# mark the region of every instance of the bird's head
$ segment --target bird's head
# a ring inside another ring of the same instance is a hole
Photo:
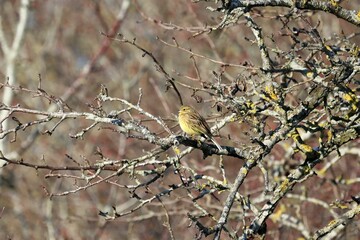
[[[191,107],[190,106],[186,106],[185,105],[181,106],[179,110],[179,114],[183,114],[190,113],[193,111]]]

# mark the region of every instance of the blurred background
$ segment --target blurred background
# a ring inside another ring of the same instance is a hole
[[[187,0],[170,1],[164,0],[131,1],[128,7],[122,0],[90,1],[41,1],[35,0],[30,2],[25,31],[15,63],[15,85],[36,91],[41,77],[41,86],[48,94],[63,99],[71,111],[86,112],[99,93],[101,84],[106,85],[110,96],[122,98],[136,105],[141,91],[142,95],[141,107],[156,116],[163,117],[174,132],[180,132],[175,118],[180,103],[178,97],[172,89],[167,89],[166,79],[157,70],[152,60],[132,45],[110,40],[100,33],[117,32],[151,52],[171,76],[184,85],[200,86],[198,79],[211,82],[218,81],[213,72],[224,72],[223,81],[229,83],[235,79],[249,77],[253,73],[245,68],[231,67],[224,68],[223,63],[262,65],[257,45],[246,39],[253,39],[253,35],[241,19],[236,26],[193,37],[195,33],[206,27],[221,23],[221,14],[205,9],[210,6],[216,8],[214,4],[201,2],[196,4]],[[99,210],[111,212],[114,205],[118,209],[127,209],[135,204],[128,191],[105,183],[71,194],[49,198],[49,194],[65,192],[75,188],[78,183],[73,179],[45,178],[49,171],[14,165],[8,165],[2,169],[0,180],[0,239],[170,239],[169,233],[164,226],[165,216],[156,214],[161,211],[161,204],[156,202],[130,216],[108,221],[98,214]],[[51,122],[37,129],[29,128],[18,133],[15,141],[11,141],[12,136],[5,139],[4,148],[6,153],[16,153],[18,158],[30,163],[57,166],[71,165],[75,161],[97,162],[98,158],[95,152],[99,149],[109,159],[126,159],[138,156],[152,148],[149,144],[129,138],[103,126],[94,129],[82,140],[69,137],[90,125],[90,121],[78,119],[62,123],[51,135],[42,133],[55,126],[56,122]],[[351,154],[344,157],[326,175],[312,178],[305,185],[314,187],[305,191],[299,187],[293,192],[329,202],[346,198],[359,192],[360,188],[358,181],[352,184],[333,184],[335,178],[356,179],[359,175],[359,155]],[[268,45],[286,50],[291,48],[291,40],[277,33],[282,31],[282,23],[276,19],[277,15],[289,10],[280,8],[265,8],[266,19],[259,14],[255,19],[263,27],[264,35],[274,39]],[[318,205],[307,202],[302,205],[292,199],[288,199],[287,210],[303,219],[309,230],[315,230],[331,220],[331,216],[320,210]],[[318,21],[322,38],[329,38],[337,34],[345,36],[360,30],[354,26],[327,13],[309,13],[309,19],[315,26]],[[192,239],[196,232],[195,227],[187,228],[190,222],[186,217],[186,200],[178,205],[178,198],[183,198],[187,193],[180,193],[174,197],[174,205],[168,209],[175,236],[179,239]],[[11,46],[16,32],[21,4],[19,0],[1,0],[0,7],[2,31],[7,42]],[[179,89],[185,103],[193,106],[206,117],[219,115],[209,95],[203,92],[196,92],[180,84]],[[232,134],[232,144],[247,145],[254,133],[245,121],[241,124],[230,124],[220,132],[222,144],[228,143],[227,135]],[[49,102],[36,96],[35,92],[15,91],[11,104],[43,111],[50,108]],[[215,156],[202,160],[202,152],[193,152],[187,159],[186,164],[199,171],[221,179],[221,172],[210,167],[219,165]],[[244,195],[255,196],[263,191],[263,177],[259,169],[254,169],[239,191]],[[284,159],[285,147],[289,142],[275,147],[265,161],[278,162],[282,166],[287,159],[288,165],[297,164],[296,158]],[[228,156],[223,162],[228,180],[233,181],[243,162]],[[302,236],[286,227],[273,228],[269,223],[270,235],[274,239],[293,239]],[[4,83],[7,77],[5,52],[0,51],[0,77]],[[36,116],[18,113],[14,115],[23,122],[36,121]],[[162,180],[165,187],[175,182],[177,178],[170,177]],[[357,1],[347,1],[344,6],[355,9]],[[188,50],[198,54],[195,65]],[[107,110],[120,109],[117,104],[108,104]],[[120,176],[118,182],[124,184],[132,181]],[[359,36],[349,40],[359,45]],[[354,233],[348,239],[356,239],[360,234]],[[219,194],[218,198],[222,201],[227,196]],[[16,126],[16,122],[9,121],[9,126]],[[169,46],[177,43],[182,48]],[[218,204],[216,198],[208,201]],[[154,131],[162,129],[152,126]],[[216,212],[219,206],[213,206]],[[213,124],[213,118],[208,121]]]

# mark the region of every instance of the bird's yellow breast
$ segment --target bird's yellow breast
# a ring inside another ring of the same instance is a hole
[[[180,120],[179,123],[180,127],[186,134],[191,135],[199,135],[198,131],[196,131],[185,121]]]

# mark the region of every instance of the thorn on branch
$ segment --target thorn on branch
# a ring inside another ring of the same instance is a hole
[[[108,216],[108,212],[104,212],[100,210],[99,211],[98,215],[103,217],[107,217]]]
[[[138,200],[142,200],[141,197],[136,194],[135,191],[131,191],[133,192],[128,192],[130,193],[132,198],[134,198]]]
[[[108,96],[108,91],[107,87],[103,84],[101,84],[100,95],[101,96],[109,97]]]

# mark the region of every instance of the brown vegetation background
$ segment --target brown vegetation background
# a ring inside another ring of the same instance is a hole
[[[16,87],[11,105],[47,112],[55,104],[36,92],[40,85],[48,96],[63,100],[66,104],[60,103],[65,112],[97,112],[125,109],[119,102],[106,102],[101,109],[95,109],[102,85],[106,86],[109,96],[123,99],[136,105],[141,94],[140,108],[154,116],[162,118],[175,134],[181,135],[176,118],[180,102],[177,94],[151,58],[133,45],[108,38],[106,34],[119,33],[125,38],[150,52],[171,77],[176,80],[178,89],[185,104],[192,105],[213,125],[229,114],[230,109],[216,100],[219,96],[211,87],[220,79],[230,88],[237,78],[240,89],[236,96],[247,98],[244,79],[250,79],[262,64],[259,48],[244,17],[224,29],[196,34],[220,23],[224,14],[210,11],[207,7],[217,8],[220,4],[182,0],[172,1],[162,0],[132,1],[118,21],[123,1],[35,1],[30,2],[25,32],[15,64]],[[153,201],[131,214],[111,220],[102,215],[110,215],[131,209],[139,203],[131,190],[120,186],[137,184],[149,179],[123,174],[81,190],[78,186],[88,186],[82,177],[94,174],[94,170],[85,171],[71,170],[65,172],[24,166],[18,161],[45,166],[72,166],[91,165],[105,160],[118,161],[139,157],[156,147],[148,141],[130,137],[117,131],[117,126],[101,123],[78,139],[70,137],[92,124],[93,120],[79,117],[65,120],[50,134],[45,132],[54,128],[59,119],[33,126],[9,135],[3,139],[5,147],[2,151],[6,158],[12,156],[19,164],[9,164],[1,169],[0,184],[0,239],[172,239],[193,239],[200,231],[189,218],[188,213],[198,215],[202,213],[189,196],[196,197],[204,191],[207,180],[201,179],[194,185],[182,188],[158,200]],[[304,236],[299,229],[288,224],[292,217],[302,223],[308,232],[312,233],[324,227],[333,219],[332,211],[339,215],[350,209],[353,203],[350,196],[359,196],[360,158],[358,138],[344,146],[349,150],[340,156],[334,151],[313,169],[319,172],[328,163],[339,157],[324,173],[315,175],[298,185],[279,203],[267,222],[266,239],[297,239]],[[204,159],[202,149],[196,149],[184,157],[179,164],[196,172],[224,182],[233,183],[245,161],[239,158],[214,154]],[[294,146],[294,140],[287,138],[275,145],[261,161],[274,187],[279,186],[288,174],[304,161],[304,153],[290,151]],[[251,15],[262,29],[268,48],[291,51],[293,39],[284,35],[287,31],[277,16],[290,12],[288,7],[259,7],[252,10]],[[349,39],[349,45],[359,46],[359,27],[326,12],[309,10],[307,14],[308,25],[301,19],[288,25],[307,28],[315,25],[322,39],[327,39],[357,34]],[[256,145],[252,140],[258,136],[255,126],[259,124],[254,119],[241,117],[229,123],[218,132],[217,139],[222,145],[243,148]],[[264,193],[264,175],[260,168],[255,167],[249,173],[238,192],[260,210],[269,198]],[[9,44],[13,41],[19,16],[21,1],[0,1],[1,27]],[[169,167],[156,182],[140,189],[136,194],[144,200],[181,182],[175,167]],[[218,190],[201,198],[197,203],[218,219],[229,192]],[[228,224],[241,235],[242,227],[251,221],[253,215],[238,203],[233,206]],[[124,119],[138,121],[160,137],[169,135],[163,128],[144,115],[132,110],[130,115],[122,115]],[[358,239],[360,235],[358,214],[334,239]],[[307,97],[309,85],[303,84],[285,102],[299,102]],[[11,115],[23,123],[40,120],[43,116],[20,112]],[[6,61],[2,50],[0,61],[0,75],[3,82],[7,82]],[[265,134],[275,129],[279,124],[273,117],[265,118]],[[305,140],[311,146],[318,146],[319,133]],[[345,1],[341,6],[348,9],[360,8],[355,1]],[[211,217],[205,216],[198,221],[207,226],[217,223]],[[175,154],[169,150],[158,155],[156,159],[161,160]],[[18,121],[9,119],[9,128],[17,127]],[[302,74],[294,72],[294,79],[305,81]],[[104,170],[93,182],[110,174]],[[183,177],[191,177],[190,170],[183,173]],[[360,86],[352,86],[358,96]],[[226,233],[222,233],[223,240],[229,237]],[[150,164],[143,169],[156,168]],[[180,144],[178,148],[183,150],[187,147]],[[223,163],[224,175],[219,166]],[[359,84],[359,73],[355,78]],[[276,58],[276,54],[272,52],[271,57]]]

